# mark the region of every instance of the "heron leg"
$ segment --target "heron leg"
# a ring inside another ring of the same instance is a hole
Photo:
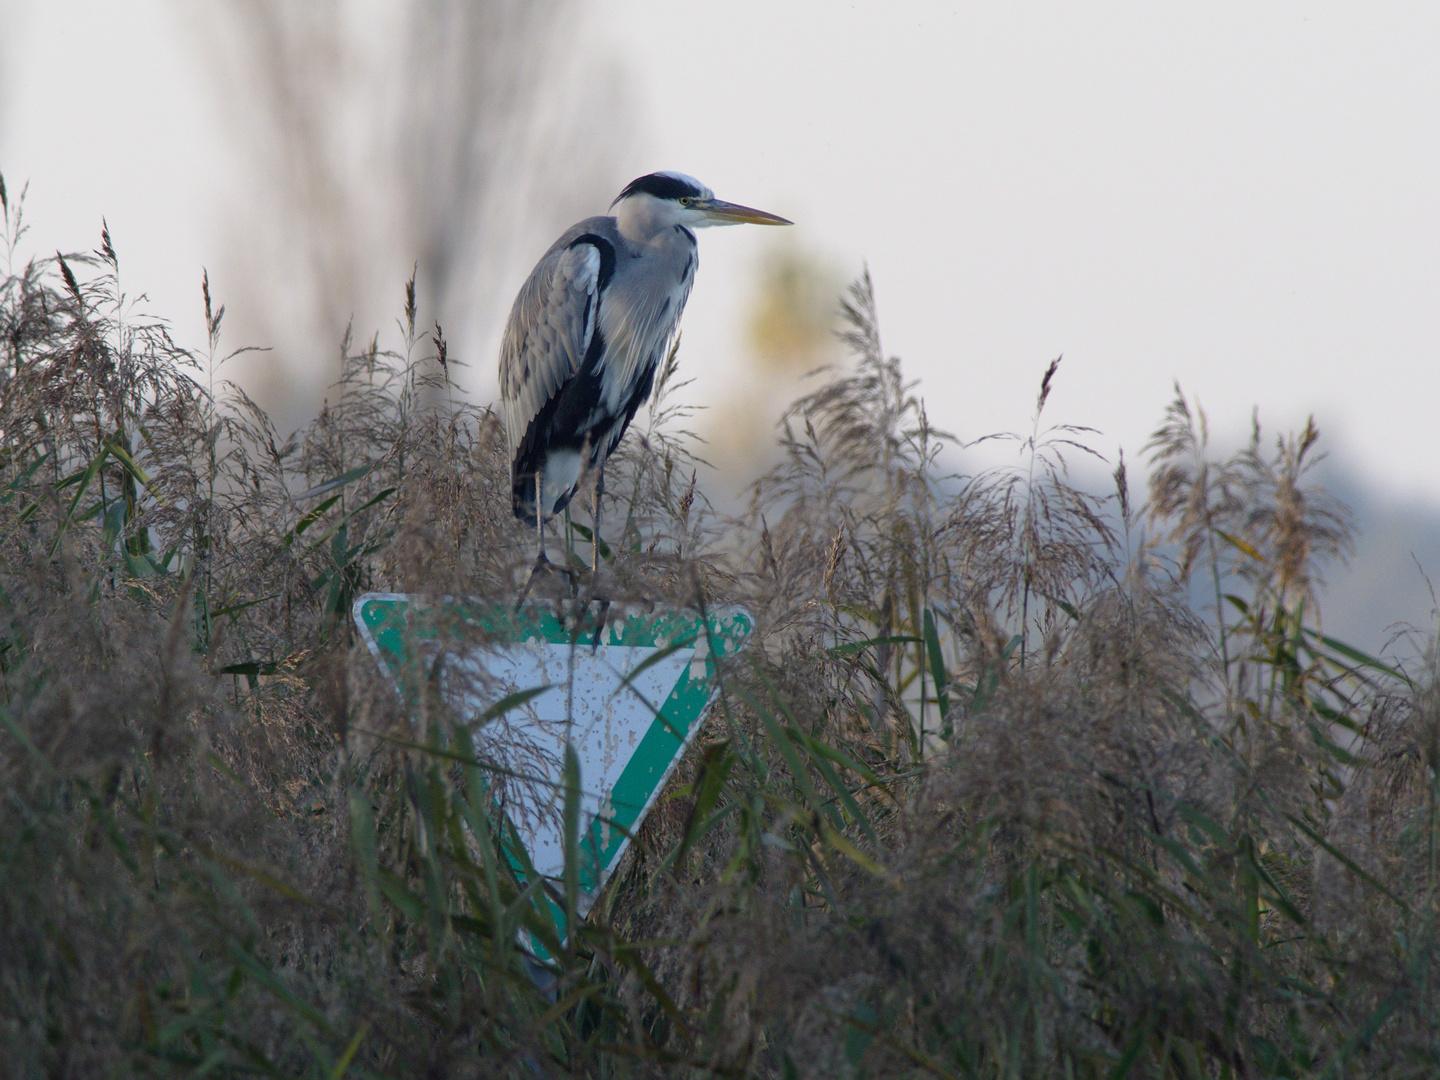
[[[517,598],[516,608],[517,612],[524,601],[538,574],[549,570],[550,564],[545,552],[545,538],[543,504],[543,474],[537,470],[535,477],[536,494],[535,509],[537,524],[537,553],[531,571]]]
[[[599,594],[598,587],[598,571],[600,539],[599,528],[601,513],[601,499],[604,493],[603,462],[597,468],[593,492],[592,573],[590,589],[593,597],[598,601],[596,617],[596,627],[592,643],[592,653],[598,648],[610,605],[609,598]]]
[[[547,561],[544,549],[545,540],[544,531],[543,492],[543,473],[537,469],[535,480],[536,492],[535,508],[537,523],[537,547],[536,566]]]
[[[597,467],[593,491],[592,544],[592,580],[598,573],[600,540],[599,527],[601,515],[601,498],[604,494],[603,463]]]

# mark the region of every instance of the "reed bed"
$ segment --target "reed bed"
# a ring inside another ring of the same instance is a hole
[[[356,640],[347,615],[357,594],[376,588],[513,600],[528,568],[530,535],[510,518],[507,468],[497,418],[455,391],[443,336],[416,326],[412,281],[390,346],[346,336],[321,415],[287,436],[238,388],[221,381],[223,311],[203,288],[210,340],[187,350],[129,300],[108,235],[97,251],[18,263],[22,208],[0,190],[9,258],[0,291],[0,1037],[11,1076],[962,1077],[1421,1077],[1440,1071],[1435,968],[1440,732],[1433,650],[1401,666],[1324,635],[1315,606],[1320,571],[1342,572],[1353,522],[1313,481],[1315,427],[1222,455],[1209,446],[1206,416],[1179,391],[1147,448],[1146,496],[1136,501],[1123,460],[1104,494],[1073,478],[1095,435],[1045,412],[1058,361],[1043,372],[1031,431],[1014,436],[1015,467],[964,475],[965,447],[937,426],[881,340],[868,277],[844,298],[852,360],[790,409],[777,435],[777,465],[753,484],[745,513],[722,521],[705,500],[703,448],[685,433],[673,356],[650,424],[632,432],[609,469],[602,574],[611,595],[678,604],[744,603],[759,623],[744,662],[729,672],[709,722],[587,924],[562,943],[537,896],[501,858],[485,775],[454,719],[416,730]],[[551,942],[559,977],[539,986],[516,944],[522,927]],[[576,566],[589,566],[588,515],[563,529]]]

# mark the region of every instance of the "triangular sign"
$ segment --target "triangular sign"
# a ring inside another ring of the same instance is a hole
[[[474,735],[477,758],[495,764],[497,799],[536,873],[558,884],[564,872],[565,746],[573,746],[579,767],[579,914],[583,917],[615,869],[668,778],[696,733],[718,689],[717,666],[741,648],[754,625],[747,611],[733,606],[698,612],[611,605],[598,618],[596,605],[531,605],[521,608],[481,601],[370,592],[354,602],[354,622],[381,667],[405,700],[415,702],[418,679],[430,680],[459,721],[480,723]],[[564,937],[563,914],[552,904]]]

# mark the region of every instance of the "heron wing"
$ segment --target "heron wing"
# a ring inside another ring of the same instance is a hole
[[[512,460],[532,422],[546,405],[579,372],[595,330],[602,259],[597,247],[589,243],[577,243],[551,251],[540,261],[520,291],[511,312],[502,343],[500,369],[502,415]]]

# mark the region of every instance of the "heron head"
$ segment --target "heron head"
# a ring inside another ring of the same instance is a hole
[[[622,231],[627,231],[627,223],[638,224],[643,221],[657,229],[679,224],[691,229],[719,225],[746,223],[773,225],[790,225],[791,221],[770,213],[716,199],[712,191],[691,176],[668,171],[648,174],[631,181],[612,204],[612,210],[621,223]]]

